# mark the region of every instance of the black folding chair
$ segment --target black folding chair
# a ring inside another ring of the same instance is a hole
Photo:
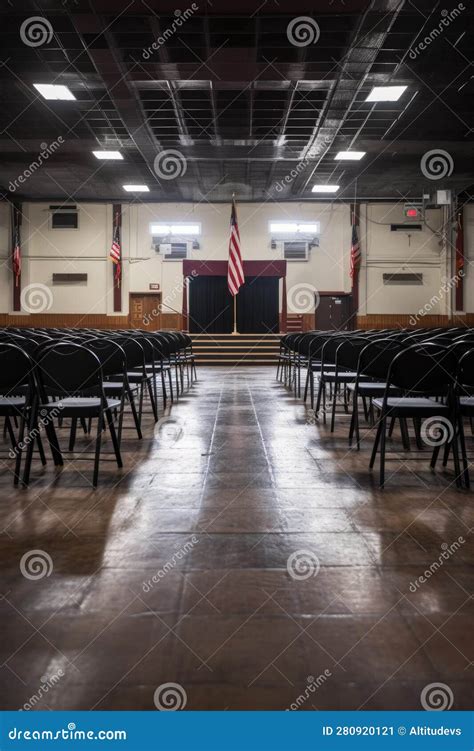
[[[97,487],[102,433],[107,422],[114,450],[116,461],[119,468],[123,466],[112,414],[112,410],[120,408],[120,400],[107,399],[104,392],[102,369],[100,361],[96,354],[85,347],[74,343],[54,343],[39,351],[37,358],[36,372],[39,391],[39,403],[33,411],[33,422],[37,421],[38,411],[49,419],[48,424],[49,432],[48,437],[56,467],[64,464],[54,424],[54,415],[60,411],[62,418],[82,419],[97,418],[97,431],[95,445],[93,480],[93,486]],[[27,450],[25,473],[31,464],[32,447],[30,443]],[[57,397],[57,401],[51,401],[50,395]]]
[[[388,419],[393,418],[417,418],[424,421],[430,418],[439,418],[440,427],[446,426],[446,442],[451,434],[455,468],[456,484],[460,485],[457,441],[454,439],[456,418],[454,384],[457,363],[454,354],[445,347],[431,343],[418,343],[405,348],[395,356],[388,371],[386,388],[382,399],[376,399],[372,402],[380,414],[369,467],[373,468],[377,452],[380,444],[380,487],[384,488],[385,474],[386,429]],[[398,387],[404,396],[390,396],[392,386]],[[445,402],[435,401],[432,396],[445,398]],[[435,452],[430,465],[434,468]]]
[[[26,352],[15,344],[0,342],[0,415],[5,418],[5,426],[10,439],[15,458],[14,481],[15,487],[19,483],[23,451],[25,447],[37,442],[42,463],[46,463],[39,430],[35,425],[33,417],[37,393],[34,375],[34,362]],[[17,440],[11,423],[12,419],[19,421],[19,432]],[[29,473],[25,471],[22,484],[28,485]],[[25,428],[28,434],[25,439]]]

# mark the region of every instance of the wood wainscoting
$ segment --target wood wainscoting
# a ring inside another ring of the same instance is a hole
[[[0,327],[10,326],[14,327],[57,328],[85,328],[108,329],[112,330],[132,328],[129,316],[119,315],[108,316],[104,314],[45,314],[16,315],[0,314]],[[178,314],[161,314],[161,329],[181,330],[181,323],[182,317]]]

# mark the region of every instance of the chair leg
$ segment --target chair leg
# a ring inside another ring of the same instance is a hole
[[[168,372],[168,376],[170,391],[170,395],[171,403],[174,403],[174,394],[172,378],[171,369],[170,369],[166,372]]]
[[[414,428],[415,432],[416,444],[418,450],[423,450],[424,446],[421,437],[421,419],[417,417],[416,416],[413,420]]]
[[[41,462],[44,467],[47,464],[41,435],[38,431],[37,440],[38,450],[40,457]]]
[[[140,421],[138,416],[133,393],[132,389],[128,388],[127,391],[127,395],[130,405],[135,426],[137,431],[137,435],[139,439],[142,439],[141,425],[141,421]]]
[[[4,436],[5,438],[8,432],[9,439],[13,447],[17,446],[16,445],[16,440],[14,432],[11,423],[10,419],[8,416],[5,418],[4,427]]]
[[[380,475],[379,484],[380,488],[384,489],[385,475],[385,457],[386,435],[386,421],[384,417],[381,421],[380,446]]]
[[[336,407],[337,398],[338,390],[338,386],[337,381],[334,385],[334,390],[332,403],[331,416],[331,424],[330,433],[334,432],[335,423]]]
[[[305,382],[304,393],[304,402],[306,402],[308,394],[309,384],[309,374],[310,372],[309,365],[308,365]]]
[[[155,422],[155,424],[158,420],[158,415],[157,411],[156,404],[154,397],[152,386],[149,379],[147,379],[146,384],[147,382],[147,387],[150,399],[150,401],[154,418]]]
[[[126,393],[124,388],[122,391],[120,402],[119,412],[118,429],[117,434],[119,446],[121,446],[122,435],[123,427],[124,414],[125,396]]]
[[[143,409],[144,387],[144,382],[143,380],[140,384],[139,400],[139,404],[138,417],[140,425],[141,425],[142,421]]]
[[[164,373],[163,368],[161,371],[161,383],[162,387],[163,403],[163,410],[167,409],[166,408],[167,402],[167,394]]]
[[[14,477],[14,485],[17,486],[20,478],[20,473],[22,453],[22,447],[24,435],[25,426],[26,418],[25,414],[21,414],[20,425],[19,437],[18,442],[15,447],[16,449],[15,472]]]
[[[459,426],[459,437],[460,441],[461,453],[463,465],[463,477],[466,488],[470,489],[470,479],[469,475],[468,464],[465,441],[464,429],[462,420],[462,416],[459,416],[458,424]],[[456,440],[455,436],[452,440]]]
[[[105,412],[110,433],[113,445],[117,463],[118,468],[122,468],[123,464],[121,456],[119,444],[115,428],[111,411],[108,407]]]
[[[51,450],[52,455],[55,466],[63,466],[63,459],[58,440],[53,420],[48,420],[45,426],[45,430]],[[36,421],[36,415],[35,418]]]
[[[101,408],[98,417],[97,432],[96,436],[95,451],[94,463],[93,478],[93,487],[97,487],[99,466],[100,455],[101,447],[101,442],[103,427],[103,412]]]
[[[317,402],[316,400],[315,416],[316,415],[317,417],[320,409],[321,401],[321,399],[323,390],[324,380],[321,374],[319,381],[318,386]]]
[[[323,419],[323,423],[326,424],[326,417],[327,419],[326,410],[326,403],[327,399],[326,388],[326,384],[327,383],[323,382],[322,393],[322,405]],[[332,386],[330,383],[330,391],[329,398],[333,397],[332,396]]]
[[[77,418],[72,418],[70,434],[69,443],[69,451],[73,452],[75,443],[77,426]]]
[[[410,442],[409,435],[406,418],[400,418],[400,427],[403,447],[405,451],[410,451]]]
[[[380,439],[381,429],[381,419],[377,427],[377,430],[372,450],[369,466],[370,469],[373,469],[377,452]]]

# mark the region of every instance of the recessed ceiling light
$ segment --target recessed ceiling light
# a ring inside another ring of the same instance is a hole
[[[358,151],[341,151],[335,156],[335,160],[358,161],[362,159],[365,156],[366,152]]]
[[[312,189],[313,194],[314,193],[336,193],[339,189],[340,185],[314,185]]]
[[[93,155],[98,159],[103,160],[122,160],[123,158],[122,154],[118,151],[92,151]]]
[[[149,188],[147,185],[133,184],[125,184],[124,186],[123,184],[123,189],[128,192],[149,192]]]
[[[65,85],[41,84],[34,83],[33,85],[44,98],[48,100],[75,100],[76,98],[70,90]]]
[[[407,86],[381,86],[379,87],[374,87],[368,96],[366,100],[368,102],[397,101],[398,101],[407,88]]]

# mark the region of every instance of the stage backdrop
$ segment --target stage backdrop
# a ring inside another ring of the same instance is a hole
[[[206,261],[184,260],[183,265],[183,275],[189,279],[189,283],[185,285],[183,297],[183,316],[188,319],[190,333],[231,333],[233,326],[233,300],[227,288],[227,261]],[[286,261],[259,262],[255,261],[244,261],[245,284],[240,288],[237,298],[237,326],[239,333],[279,333],[279,278],[282,277],[285,283],[286,271]],[[284,282],[282,317],[286,318],[286,291]],[[189,290],[189,307],[188,303],[187,290]]]

